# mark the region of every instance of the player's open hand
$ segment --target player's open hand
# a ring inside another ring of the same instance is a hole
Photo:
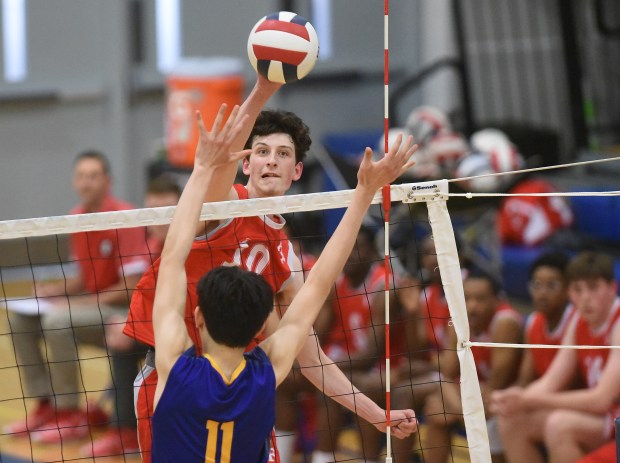
[[[418,146],[413,144],[413,138],[409,135],[404,143],[401,135],[399,135],[392,146],[384,157],[378,161],[372,162],[372,149],[366,148],[362,162],[358,171],[358,186],[372,190],[373,193],[383,186],[389,184],[413,166],[414,161],[410,161],[411,155],[417,150]]]
[[[390,410],[390,417],[391,435],[400,439],[403,439],[418,431],[418,423],[414,411],[410,409],[404,410]],[[376,423],[375,425],[378,430],[385,433],[387,430],[387,422]]]
[[[221,105],[216,117],[211,132],[206,129],[201,113],[197,110],[196,114],[199,133],[199,140],[196,151],[194,164],[194,168],[209,168],[211,169],[237,162],[244,157],[250,154],[250,150],[244,150],[236,152],[231,152],[230,148],[236,137],[248,122],[248,116],[246,115],[239,117],[239,105],[235,106],[227,120],[223,123],[227,107],[225,103]]]

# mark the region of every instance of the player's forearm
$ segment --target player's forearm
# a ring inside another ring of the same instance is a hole
[[[176,266],[183,266],[191,248],[195,232],[194,224],[198,222],[205,194],[212,177],[212,170],[201,167],[195,167],[185,187],[175,211],[172,223],[169,229],[162,253],[161,257],[162,267],[165,262],[172,262]]]
[[[246,124],[232,142],[230,151],[235,152],[244,149],[246,143],[258,116],[265,105],[271,97],[279,89],[281,85],[268,82],[260,77],[249,95],[242,105],[239,110],[238,118],[241,119],[247,115],[248,119]],[[214,202],[223,201],[229,199],[229,194],[237,174],[238,162],[232,162],[225,166],[218,167],[217,172],[218,181],[211,184],[204,197],[204,202]]]
[[[321,366],[302,366],[301,372],[317,389],[341,405],[368,422],[374,424],[385,420],[385,414],[384,410],[362,393],[351,383],[340,369],[324,353],[321,357]]]
[[[248,115],[248,123],[238,134],[231,145],[231,151],[239,151],[243,149],[255,123],[256,119],[267,102],[277,91],[281,86],[281,84],[272,83],[259,76],[257,81],[252,90],[240,108],[239,113],[239,118]]]
[[[355,190],[351,202],[333,235],[323,250],[317,262],[313,267],[306,281],[305,286],[310,287],[318,294],[325,294],[326,297],[333,283],[341,272],[344,265],[353,248],[357,236],[357,232],[362,224],[363,218],[371,202],[375,192],[363,187],[358,186]]]
[[[604,414],[609,412],[614,402],[614,398],[607,395],[598,393],[597,389],[578,389],[578,390],[559,392],[549,392],[533,394],[527,394],[527,402],[530,409],[548,408],[573,410],[583,412],[597,414]]]

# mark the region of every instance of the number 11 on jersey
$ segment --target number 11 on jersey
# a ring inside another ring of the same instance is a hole
[[[219,463],[230,463],[234,423],[233,421],[221,423],[216,421],[208,420],[206,425],[208,433],[205,462],[208,463],[215,463],[219,461],[216,458],[218,446],[221,446],[221,451]],[[219,437],[221,428],[221,443]]]

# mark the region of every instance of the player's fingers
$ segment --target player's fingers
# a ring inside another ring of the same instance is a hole
[[[362,161],[360,167],[365,167],[371,163],[372,161],[372,156],[373,152],[371,148],[370,147],[366,147],[364,153]]]
[[[223,102],[219,109],[212,127],[211,134],[215,134],[219,133],[220,127],[226,111],[227,109],[227,104]]]
[[[399,133],[391,146],[386,154],[386,156],[388,155],[392,156],[396,154],[399,151],[403,136],[401,133]]]
[[[413,147],[418,145],[413,145],[413,138],[412,136],[408,136],[400,150],[398,152],[398,156],[402,159],[407,160],[412,156],[416,149]]]
[[[252,151],[251,149],[247,149],[235,152],[231,152],[231,161],[238,161],[250,155]]]
[[[244,128],[248,123],[249,121],[249,116],[248,114],[244,114],[240,119],[238,117],[237,123],[233,126],[228,135],[228,138],[229,142],[232,142]]]
[[[235,125],[239,111],[239,105],[235,105],[230,115],[226,121],[222,130],[221,134],[223,137],[227,137],[227,136],[231,130],[231,128],[235,127]]]
[[[202,116],[201,112],[197,109],[196,114],[197,123],[200,134],[203,138],[207,136],[208,132],[205,126],[203,117]]]
[[[412,167],[414,166],[416,162],[414,161],[409,161],[401,168],[400,175],[404,174],[407,171]]]
[[[410,158],[414,153],[418,150],[419,146],[418,144],[415,144],[409,148],[406,153],[406,156]]]

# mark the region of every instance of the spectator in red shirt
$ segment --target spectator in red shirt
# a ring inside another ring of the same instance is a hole
[[[12,310],[8,311],[14,346],[25,395],[37,399],[37,404],[24,419],[13,423],[4,428],[7,433],[29,433],[32,441],[44,443],[61,443],[86,437],[89,433],[89,413],[79,406],[84,393],[79,382],[78,344],[84,343],[104,347],[104,328],[111,315],[126,315],[132,291],[149,263],[145,228],[133,228],[75,233],[70,236],[71,261],[77,265],[77,271],[60,282],[36,282],[34,295],[40,308],[39,315],[26,315]],[[133,209],[132,205],[116,198],[110,193],[112,181],[108,159],[98,151],[87,151],[78,155],[74,161],[73,186],[81,202],[70,213],[80,214]],[[116,440],[120,442],[119,428],[135,428],[131,385],[122,389],[123,381],[118,374],[127,358],[110,353],[110,368],[115,389],[115,397],[112,422],[116,431]],[[123,434],[123,447],[127,452],[138,449],[134,431]],[[83,450],[85,454],[91,454],[94,449],[90,442]],[[37,347],[43,339],[46,355]]]

